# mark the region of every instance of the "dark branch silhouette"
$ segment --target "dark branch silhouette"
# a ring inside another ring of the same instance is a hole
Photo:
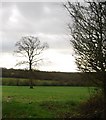
[[[17,65],[28,64],[29,66],[29,70],[31,74],[33,67],[33,66],[35,67],[38,62],[42,60],[40,57],[39,59],[39,57],[46,48],[48,48],[48,44],[46,43],[41,44],[40,39],[39,41],[38,37],[30,36],[24,36],[26,37],[22,37],[22,39],[16,43],[17,50],[14,52],[16,53],[20,55],[21,55],[21,56],[26,58],[26,61],[21,61],[18,63],[17,64]],[[31,80],[30,86],[32,87],[32,82]]]
[[[79,69],[80,70],[84,72],[90,72],[94,71],[97,72],[98,76],[98,79],[103,82],[103,86],[102,86],[104,94],[105,102],[105,116],[106,114],[106,41],[105,43],[106,37],[106,2],[100,2],[97,0],[93,0],[91,1],[87,1],[84,3],[83,4],[78,2],[75,3],[67,2],[64,6],[68,12],[72,19],[72,23],[74,24],[69,24],[68,26],[71,32],[72,37],[71,42],[72,43],[76,54],[75,55],[77,65]],[[106,115],[105,118],[106,120]]]

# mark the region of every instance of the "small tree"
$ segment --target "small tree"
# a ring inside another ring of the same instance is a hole
[[[71,34],[73,39],[71,39],[71,44],[72,42],[75,52],[75,56],[77,65],[79,69],[80,70],[84,72],[90,72],[94,71],[98,73],[96,74],[99,74],[98,79],[102,81],[103,82],[103,86],[105,102],[105,116],[106,114],[106,41],[105,43],[106,39],[106,2],[99,2],[99,0],[92,0],[91,2],[87,1],[83,3],[84,4],[78,2],[74,3],[68,2],[64,5],[66,9],[69,13],[72,19],[73,25],[68,24],[70,31],[71,29]],[[105,117],[106,119],[106,116]]]
[[[19,41],[14,45],[17,47],[17,51],[16,49],[15,53],[19,54],[23,57],[27,59],[23,61],[21,61],[18,63],[17,64],[17,65],[28,64],[29,66],[30,80],[30,88],[33,88],[32,77],[31,78],[32,74],[32,70],[34,66],[35,67],[39,61],[43,60],[40,58],[39,57],[45,49],[46,48],[48,48],[48,44],[46,43],[41,44],[40,39],[39,41],[38,37],[30,36],[24,36],[26,37],[22,37],[20,41]]]

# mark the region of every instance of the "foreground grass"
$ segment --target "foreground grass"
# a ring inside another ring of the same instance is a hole
[[[2,103],[3,111],[3,118],[49,118],[64,117],[75,113],[75,111],[80,102],[84,101],[85,100],[89,97],[89,92],[87,87],[52,87],[38,86],[33,88],[35,89],[29,89],[29,87],[17,86],[3,86],[2,90],[3,92],[3,105]],[[91,89],[93,89],[92,87]]]

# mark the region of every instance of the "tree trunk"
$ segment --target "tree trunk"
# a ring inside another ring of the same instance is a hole
[[[32,64],[30,60],[29,67],[29,73],[30,85],[30,89],[33,89],[33,83],[32,76],[33,78],[32,73]]]
[[[103,73],[104,85],[104,120],[106,120],[106,72]]]
[[[31,77],[30,80],[30,89],[33,89],[33,81]]]

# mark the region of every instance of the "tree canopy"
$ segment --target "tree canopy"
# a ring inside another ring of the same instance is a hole
[[[64,5],[65,7],[72,19],[72,24],[70,24],[68,25],[71,32],[72,39],[70,40],[74,48],[75,52],[75,56],[77,65],[79,69],[80,70],[84,72],[90,72],[95,71],[98,75],[98,79],[103,82],[103,87],[102,85],[104,96],[104,119],[106,119],[106,0],[105,2],[101,2],[98,0],[93,0],[91,1],[87,1],[83,3],[84,4],[78,2],[74,3],[68,2]]]
[[[28,64],[29,66],[29,70],[32,70],[33,66],[34,68],[38,62],[42,60],[42,58],[39,58],[39,57],[46,48],[48,48],[48,44],[46,43],[41,44],[40,39],[39,41],[38,37],[30,36],[24,36],[26,37],[22,37],[21,40],[16,43],[17,50],[15,51],[16,53],[21,55],[22,57],[26,58],[25,60],[21,61],[18,63],[17,64],[17,65]]]
[[[95,71],[99,72],[102,71],[106,71],[106,2],[100,2],[94,1],[92,2],[86,2],[82,4],[83,3],[76,2],[78,3],[74,3],[68,2],[68,3],[64,5],[67,10],[71,16],[72,18],[72,23],[74,24],[70,24],[68,25],[70,30],[71,30],[71,34],[73,39],[71,39],[71,44],[72,42],[75,52],[76,62],[78,66],[78,68],[82,71]]]

